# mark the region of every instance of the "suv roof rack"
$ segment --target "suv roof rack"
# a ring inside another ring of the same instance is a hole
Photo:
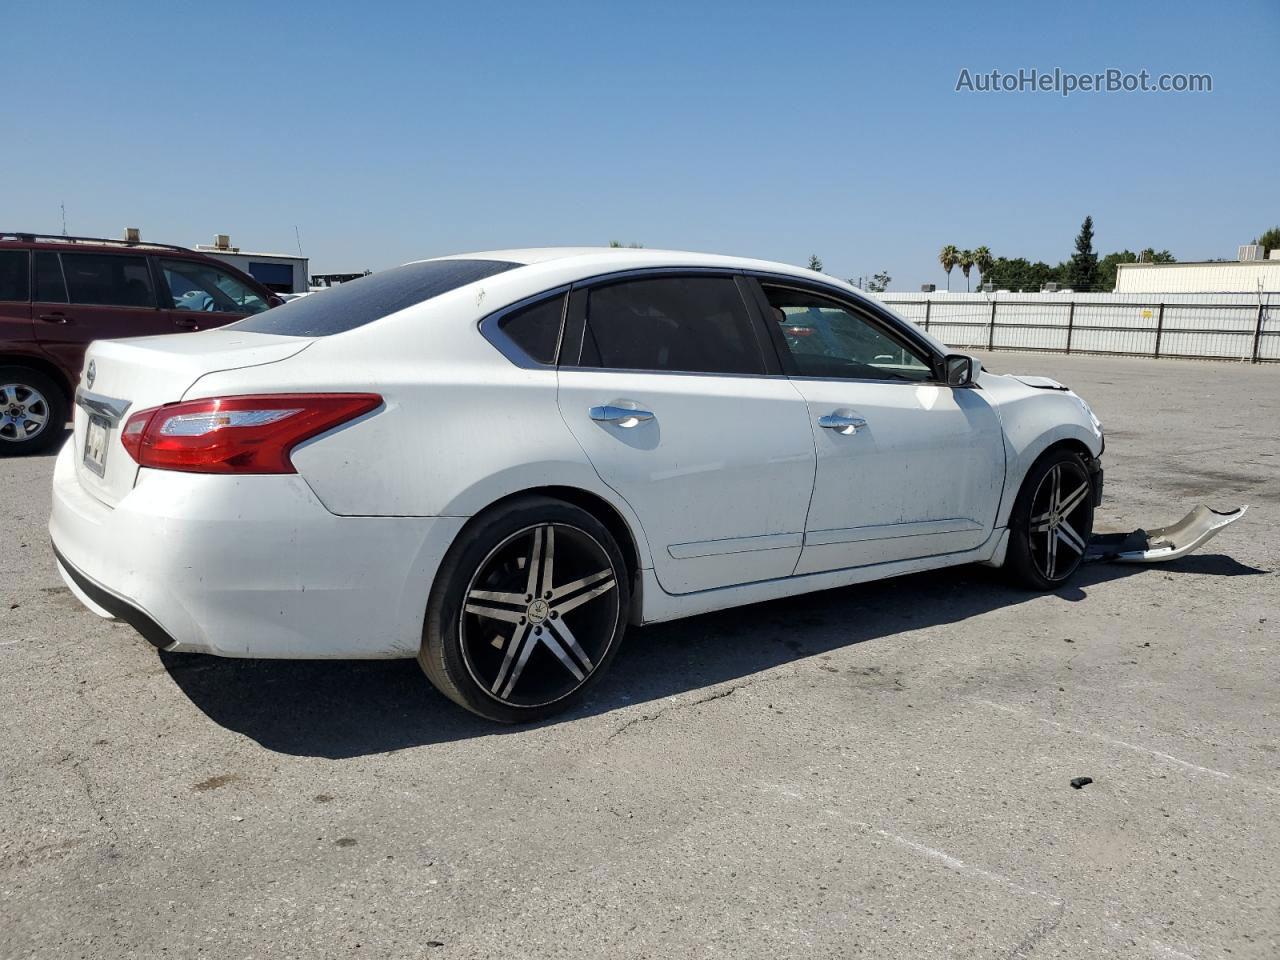
[[[53,242],[73,244],[79,243],[114,246],[129,248],[154,248],[190,252],[195,252],[184,246],[147,241],[133,241],[79,236],[47,235],[28,232],[0,230],[0,240],[15,240],[29,242]]]

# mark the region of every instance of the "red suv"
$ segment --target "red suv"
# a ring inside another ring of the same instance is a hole
[[[215,258],[181,247],[152,243],[0,232],[0,456],[40,451],[56,445],[62,437],[88,344],[95,340],[184,332],[224,325],[283,302],[254,279]]]

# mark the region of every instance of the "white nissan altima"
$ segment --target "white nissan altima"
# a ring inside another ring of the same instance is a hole
[[[500,251],[408,263],[206,333],[94,343],[76,395],[73,436],[56,460],[50,529],[60,571],[75,594],[95,613],[124,619],[160,648],[239,657],[302,658],[417,657],[432,683],[458,704],[496,721],[532,720],[568,705],[598,679],[619,648],[626,626],[972,561],[1005,566],[1025,584],[1045,590],[1066,581],[1082,562],[1102,484],[1103,430],[1085,402],[1054,380],[992,375],[845,283],[817,273],[770,262],[656,250],[534,249]]]

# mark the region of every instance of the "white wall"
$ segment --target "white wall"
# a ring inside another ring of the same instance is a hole
[[[1186,357],[1247,360],[1259,360],[1280,361],[1280,294],[1164,294],[1160,295],[1083,293],[1064,294],[958,293],[884,293],[879,298],[897,312],[951,346],[966,348],[1108,353],[1132,356]]]
[[[1119,264],[1117,274],[1116,293],[1179,293],[1234,292],[1255,294],[1259,292],[1280,292],[1280,260],[1238,261],[1202,263],[1148,264]]]

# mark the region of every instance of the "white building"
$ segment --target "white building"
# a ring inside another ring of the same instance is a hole
[[[253,277],[269,289],[278,293],[307,293],[309,289],[309,261],[306,257],[281,254],[247,252],[231,245],[229,236],[218,234],[213,245],[196,245],[195,249],[232,265]]]
[[[1243,259],[1243,255],[1258,256],[1257,248],[1241,247],[1241,260],[1173,263],[1131,263],[1118,265],[1115,292],[1150,294],[1197,293],[1244,293],[1251,294],[1280,292],[1280,250],[1272,250],[1270,259]]]

